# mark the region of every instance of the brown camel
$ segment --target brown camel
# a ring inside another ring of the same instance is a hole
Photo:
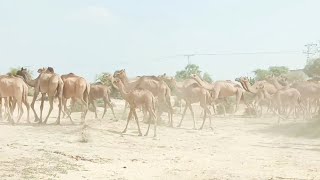
[[[235,112],[237,112],[238,108],[239,105],[241,100],[244,100],[244,92],[245,92],[241,86],[231,81],[217,81],[212,84],[208,83],[207,82],[202,80],[198,75],[194,74],[190,76],[203,87],[208,90],[213,92],[213,101],[215,101],[219,99],[221,99],[232,96],[236,96],[236,107]]]
[[[24,81],[21,78],[12,76],[1,76],[0,79],[0,97],[5,99],[5,104],[6,114],[8,114],[9,122],[10,120],[12,124],[14,121],[12,118],[12,109],[10,106],[10,98],[14,98],[15,102],[17,103],[18,107],[19,114],[17,123],[18,122],[19,122],[24,112],[22,107],[22,103],[26,105],[27,111],[27,122],[30,123],[29,118],[29,111],[30,107],[27,98],[28,91],[28,87]]]
[[[90,86],[86,81],[85,79],[72,73],[68,73],[70,74],[62,75],[61,78],[64,84],[63,93],[63,99],[64,111],[67,112],[68,110],[66,105],[68,99],[72,98],[72,105],[73,107],[74,103],[78,102],[84,107],[84,111],[82,115],[82,119],[84,123],[85,122],[85,118],[88,110],[89,97],[90,91]],[[73,123],[71,116],[71,111],[69,110],[68,116],[71,122]]]
[[[314,81],[303,81],[301,82],[296,82],[290,85],[290,87],[293,88],[297,89],[300,92],[301,96],[302,103],[305,105],[305,109],[310,113],[311,113],[312,102],[316,101],[320,99],[320,85],[318,82]],[[289,85],[289,84],[286,77],[280,77],[279,81],[280,81],[284,84],[285,84]]]
[[[30,79],[30,75],[27,70],[28,69],[21,68],[16,74],[22,76],[25,81],[29,86],[34,87],[34,92],[33,99],[31,105],[31,107],[34,113],[35,117],[35,121],[39,121],[39,123],[42,123],[42,117],[44,105],[44,100],[46,95],[48,96],[50,107],[49,111],[43,123],[47,123],[47,121],[53,109],[53,102],[55,97],[57,97],[59,101],[59,111],[58,116],[56,122],[56,124],[60,124],[61,111],[62,107],[62,93],[63,87],[64,85],[62,80],[58,74],[54,73],[54,69],[52,67],[48,67],[48,68],[39,69],[38,71],[39,75],[36,79]],[[38,116],[34,108],[35,102],[40,92],[42,96],[40,108],[40,119]]]
[[[207,117],[207,113],[209,116],[210,127],[212,130],[211,121],[211,113],[208,107],[212,102],[212,98],[210,92],[204,88],[200,86],[197,82],[192,79],[188,79],[181,83],[177,83],[175,79],[171,77],[163,76],[161,76],[174,90],[176,92],[177,96],[182,98],[186,103],[182,116],[182,117],[178,126],[179,127],[181,127],[183,119],[184,119],[186,112],[188,108],[191,112],[193,120],[193,129],[196,129],[196,127],[193,108],[192,109],[192,104],[200,102],[200,105],[203,109],[204,114],[203,119],[202,125],[201,125],[200,129],[203,129],[204,124]]]
[[[172,126],[173,124],[172,118],[173,116],[173,109],[171,103],[171,91],[167,84],[163,81],[157,77],[153,76],[143,76],[138,79],[138,80],[131,82],[129,82],[129,80],[127,76],[125,69],[114,72],[114,76],[115,78],[119,78],[123,83],[125,87],[129,91],[136,88],[140,88],[148,90],[156,97],[158,98],[158,109],[157,118],[159,119],[162,112],[166,111],[168,112],[169,120],[169,125]]]
[[[295,88],[291,88],[288,86],[284,86],[279,83],[277,78],[273,76],[269,76],[265,79],[270,83],[273,84],[277,89],[278,91],[274,94],[277,107],[279,113],[285,110],[286,107],[289,107],[289,113],[288,111],[287,116],[288,118],[293,111],[294,113],[295,117],[296,115],[296,108],[300,108],[302,111],[303,109],[300,104],[301,100],[301,96],[300,92],[296,89]]]
[[[90,87],[89,100],[89,104],[92,104],[95,112],[95,118],[98,118],[97,114],[97,110],[94,101],[98,99],[103,99],[104,103],[104,111],[102,117],[103,119],[105,115],[107,110],[107,106],[109,106],[113,114],[114,118],[116,118],[113,108],[113,105],[111,104],[110,95],[111,91],[110,87],[104,86],[106,85],[98,84],[92,84]]]
[[[241,78],[237,78],[236,81],[240,82],[242,86],[246,91],[251,93],[255,95],[254,101],[253,104],[255,106],[260,106],[260,107],[262,111],[262,102],[265,102],[267,105],[268,111],[271,107],[271,101],[265,95],[265,94],[260,91],[259,92],[260,87],[264,87],[263,89],[267,91],[269,95],[272,95],[276,93],[277,92],[277,88],[272,84],[264,80],[262,81],[256,81],[255,84],[251,85],[248,78],[246,77],[239,77]]]
[[[143,106],[148,112],[150,116],[149,117],[149,121],[148,128],[145,135],[146,137],[148,134],[151,122],[151,118],[153,118],[154,122],[154,137],[156,137],[157,117],[156,119],[155,110],[155,98],[152,93],[148,90],[139,88],[136,88],[128,92],[124,85],[120,79],[116,79],[115,78],[114,83],[120,91],[121,95],[125,101],[126,100],[129,103],[130,107],[130,111],[127,119],[127,123],[125,128],[122,133],[125,133],[127,130],[129,122],[132,117],[132,115],[134,116],[138,127],[139,135],[140,137],[142,134],[140,129],[138,117],[135,109],[138,107]]]

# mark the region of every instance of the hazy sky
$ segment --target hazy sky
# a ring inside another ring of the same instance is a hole
[[[263,1],[251,0],[191,0],[116,0],[85,1],[79,0],[54,0],[49,1],[41,0],[18,1],[14,0],[0,0],[0,73],[6,73],[10,67],[25,66],[34,69],[45,66],[53,66],[59,74],[71,72],[84,76],[92,81],[98,72],[113,72],[118,69],[125,68],[129,75],[160,74],[166,72],[173,75],[187,64],[187,58],[174,55],[198,53],[219,53],[277,51],[294,51],[298,53],[262,55],[237,55],[197,56],[190,58],[191,62],[199,65],[203,71],[209,72],[215,80],[220,79],[233,79],[241,75],[247,75],[257,68],[265,68],[272,65],[283,65],[292,68],[302,68],[307,60],[302,52],[306,43],[320,41],[320,0],[267,0]]]

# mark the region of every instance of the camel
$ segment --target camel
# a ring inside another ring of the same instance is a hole
[[[120,92],[123,99],[127,101],[129,103],[130,107],[130,111],[127,119],[127,123],[125,128],[122,132],[122,133],[126,133],[130,119],[132,118],[132,114],[134,116],[138,127],[139,136],[143,135],[142,134],[140,128],[138,117],[135,109],[138,107],[143,106],[148,111],[149,115],[148,128],[145,135],[146,137],[148,134],[151,122],[151,118],[153,118],[154,122],[154,137],[156,137],[157,117],[156,119],[155,110],[155,98],[152,93],[148,90],[139,88],[132,89],[129,93],[125,87],[125,86],[121,80],[116,78],[113,83],[117,86],[117,88]]]
[[[169,120],[169,124],[172,128],[173,124],[172,118],[173,116],[173,109],[171,103],[171,91],[167,84],[159,78],[154,76],[143,76],[138,79],[138,80],[131,82],[129,82],[129,80],[127,76],[125,69],[114,72],[114,76],[115,78],[119,78],[123,83],[126,89],[131,90],[135,88],[140,88],[148,90],[156,97],[158,98],[158,102],[159,106],[158,109],[157,118],[160,119],[160,116],[164,110],[168,111]]]
[[[47,94],[48,97],[50,106],[49,111],[43,123],[46,124],[49,117],[53,109],[53,102],[55,97],[57,97],[59,101],[59,111],[58,116],[56,122],[56,124],[60,124],[61,113],[62,105],[62,95],[64,84],[62,80],[58,74],[54,73],[54,69],[51,67],[47,67],[49,68],[43,68],[38,70],[39,76],[35,79],[30,79],[30,75],[27,70],[28,69],[22,68],[16,74],[22,76],[24,80],[29,86],[34,87],[34,92],[33,99],[31,105],[31,107],[34,113],[36,122],[42,123],[42,117],[44,105],[44,99]],[[34,106],[39,93],[41,93],[42,97],[41,96],[40,115],[40,119],[36,112]]]
[[[208,90],[213,92],[213,101],[217,101],[215,100],[221,99],[232,96],[236,96],[236,107],[235,112],[237,112],[239,105],[241,100],[244,100],[244,92],[245,92],[241,86],[231,81],[217,81],[212,84],[208,83],[207,82],[202,80],[198,75],[194,74],[192,74],[191,77],[204,88]]]
[[[299,91],[297,89],[286,86],[281,85],[278,81],[274,76],[268,76],[266,79],[268,82],[272,84],[277,88],[277,92],[274,94],[277,107],[279,113],[285,109],[285,107],[289,107],[289,112],[288,112],[287,116],[288,118],[293,111],[295,116],[296,116],[296,114],[295,110],[299,107],[302,111],[303,109],[300,104],[301,102],[301,95]]]
[[[239,77],[241,78],[237,78],[236,81],[240,82],[242,86],[246,91],[255,95],[255,98],[253,104],[255,106],[260,106],[261,110],[261,114],[262,112],[262,102],[266,102],[268,110],[271,108],[271,103],[270,99],[267,98],[264,93],[260,93],[262,92],[258,90],[263,86],[265,91],[267,91],[269,95],[272,95],[276,93],[277,92],[277,88],[272,84],[264,80],[262,81],[256,81],[255,84],[251,85],[248,78],[246,77]]]
[[[95,112],[95,118],[98,118],[97,114],[97,110],[94,101],[98,99],[103,99],[104,103],[104,111],[102,117],[103,119],[105,115],[107,110],[107,106],[109,106],[113,114],[114,118],[116,118],[113,108],[113,105],[111,104],[110,95],[111,91],[110,87],[105,86],[101,84],[92,84],[90,87],[89,100],[89,104],[92,104]]]
[[[182,117],[178,126],[179,127],[181,127],[183,121],[186,113],[186,110],[189,109],[192,115],[193,121],[193,129],[196,129],[194,114],[192,106],[192,104],[199,102],[200,102],[200,105],[203,109],[204,114],[203,119],[202,125],[201,125],[200,129],[203,129],[207,115],[208,114],[209,116],[210,128],[213,129],[211,125],[211,113],[208,107],[212,102],[212,100],[210,92],[204,88],[200,86],[197,82],[192,79],[188,79],[181,83],[176,82],[176,81],[173,77],[159,76],[162,78],[173,88],[177,95],[177,96],[182,98],[186,103],[185,107],[183,111]]]
[[[62,75],[61,78],[64,84],[63,91],[63,99],[64,111],[67,112],[68,110],[66,105],[68,99],[72,98],[72,99],[74,103],[70,104],[73,106],[75,102],[79,102],[84,108],[84,111],[81,117],[83,121],[83,123],[85,123],[85,119],[88,109],[89,98],[90,90],[90,86],[86,81],[85,79],[72,73],[68,73],[70,74]],[[68,116],[71,122],[73,123],[71,116],[71,111],[69,110]]]
[[[279,82],[281,82],[286,85],[296,89],[300,92],[301,96],[301,100],[304,105],[305,103],[306,108],[305,108],[310,114],[311,112],[311,110],[312,102],[320,99],[320,84],[314,81],[308,81],[296,82],[290,85],[287,81],[287,78],[283,76],[284,77],[280,77]]]
[[[15,123],[13,119],[12,118],[12,109],[10,106],[10,98],[14,98],[14,99],[18,106],[18,109],[19,113],[17,122],[18,124],[24,112],[22,107],[22,103],[26,106],[27,110],[27,122],[30,123],[29,118],[29,111],[30,107],[27,99],[28,91],[28,87],[24,81],[21,78],[12,76],[1,76],[0,79],[0,97],[5,99],[5,104],[6,114],[8,114],[9,122],[10,120],[13,125]]]

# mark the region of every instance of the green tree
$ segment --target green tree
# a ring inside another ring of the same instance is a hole
[[[214,82],[213,81],[209,73],[204,73],[202,79],[207,82],[210,83]]]
[[[304,69],[304,71],[307,75],[311,77],[315,77],[320,76],[320,58],[315,58],[317,59],[313,59],[309,61],[308,61]]]
[[[258,81],[264,80],[267,76],[271,75],[270,71],[261,69],[256,69],[258,70],[253,71],[255,75],[255,80]]]
[[[193,74],[195,74],[200,75],[201,71],[199,70],[199,66],[194,64],[188,64],[185,68],[185,69],[181,71],[177,71],[175,77],[178,81],[184,80],[188,78]]]
[[[111,84],[112,86],[111,81],[109,77],[112,75],[110,73],[104,72],[102,73],[101,73],[95,76],[97,77],[95,78],[97,83],[100,83],[107,86],[111,86]]]
[[[289,70],[289,68],[284,66],[272,66],[267,69],[268,70],[262,69],[258,69],[252,72],[256,73],[255,74],[255,80],[257,81],[264,80],[267,76],[272,75],[277,76],[284,75],[288,74]]]
[[[308,77],[304,72],[300,71],[293,71],[291,72],[290,72],[286,75],[288,82],[292,83],[295,82],[304,81],[308,79]]]
[[[10,71],[6,74],[10,74],[16,76],[18,71],[22,68],[20,67],[12,67],[8,70]],[[34,77],[33,76],[33,71],[29,69],[28,70],[27,69],[28,73],[31,77],[30,78]]]
[[[270,68],[269,66],[269,71],[272,75],[277,76],[284,75],[288,73],[289,72],[289,68],[284,66],[271,66]]]

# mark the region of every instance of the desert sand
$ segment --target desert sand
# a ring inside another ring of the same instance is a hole
[[[204,130],[192,130],[192,120],[189,112],[181,128],[172,128],[164,126],[159,126],[157,139],[152,138],[153,130],[152,127],[148,137],[138,137],[135,121],[130,121],[128,133],[121,135],[126,121],[121,118],[124,102],[120,100],[112,100],[116,105],[115,109],[118,120],[113,119],[109,109],[105,119],[94,119],[94,112],[89,112],[87,118],[88,127],[84,129],[80,122],[80,113],[73,113],[72,116],[76,124],[72,126],[68,119],[62,119],[62,125],[53,125],[57,114],[57,105],[47,125],[27,124],[24,117],[19,124],[11,125],[5,120],[0,121],[0,179],[115,179],[119,180],[184,179],[196,180],[201,179],[264,179],[268,180],[309,179],[320,179],[320,123],[311,120],[293,119],[282,121],[278,126],[277,118],[266,116],[259,118],[253,118],[229,115],[225,117],[213,116],[213,130],[209,130],[207,120]],[[197,121],[197,127],[201,126],[200,109],[195,104]],[[178,112],[174,117],[175,126],[179,121],[181,116]],[[146,131],[147,124],[141,122],[142,132]],[[44,113],[47,113],[48,105],[46,101]],[[103,110],[99,108],[100,118]],[[36,106],[39,110],[39,101]],[[162,118],[166,120],[166,114]],[[139,112],[140,117],[143,115]]]

